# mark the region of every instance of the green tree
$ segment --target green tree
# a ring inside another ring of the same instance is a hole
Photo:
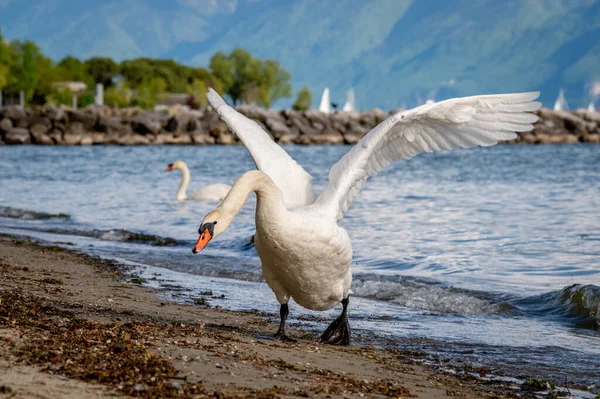
[[[254,58],[248,51],[238,48],[233,50],[229,57],[234,73],[234,79],[232,84],[229,88],[227,92],[235,105],[242,101],[248,103],[252,103],[258,98],[262,68],[262,62],[258,59]]]
[[[219,94],[228,93],[234,81],[234,72],[233,65],[228,57],[222,52],[216,52],[211,58],[209,64],[210,70],[212,74],[220,83],[221,87],[221,91],[220,91],[213,87]]]
[[[207,88],[205,83],[203,80],[195,79],[187,88],[187,93],[193,96],[193,99],[192,108],[198,108],[203,106],[207,104],[207,97],[206,99]]]
[[[36,66],[37,70],[38,81],[34,89],[33,97],[30,99],[33,103],[40,104],[46,103],[48,98],[55,90],[53,86],[53,83],[61,80],[59,72],[52,60],[40,54],[37,60]]]
[[[304,86],[303,88],[298,91],[296,100],[292,106],[293,110],[303,111],[308,110],[312,104],[312,94],[308,87]]]
[[[7,85],[9,77],[10,70],[12,62],[12,51],[8,43],[6,43],[0,27],[0,91]]]
[[[288,71],[281,67],[278,61],[270,59],[266,59],[262,65],[262,71],[261,75],[258,102],[265,107],[270,108],[274,102],[282,98],[290,98],[292,95],[292,88],[290,83],[291,75]]]
[[[278,99],[291,97],[292,91],[290,82],[291,74],[282,67],[278,61],[270,59],[263,61],[254,57],[247,51],[241,48],[235,48],[228,56],[221,52],[216,53],[210,60],[210,70],[215,79],[221,85],[220,90],[214,87],[220,94],[227,94],[235,106],[241,102],[250,103],[257,102],[269,109]]]
[[[32,98],[40,78],[38,64],[43,57],[39,48],[36,44],[30,41],[22,42],[18,41],[14,41],[10,44],[13,51],[13,60],[7,81],[7,87],[11,93],[17,93],[24,90],[25,95],[25,99],[28,103]]]
[[[78,81],[86,83],[90,89],[94,84],[94,80],[88,72],[88,65],[76,58],[71,56],[67,56],[60,61],[57,65],[57,72],[58,78],[64,81]]]
[[[109,106],[120,107],[126,107],[130,105],[132,98],[132,91],[129,87],[128,83],[124,80],[121,80],[113,86],[108,88],[104,93],[104,103]]]
[[[87,67],[87,71],[92,78],[95,83],[102,83],[106,88],[110,87],[113,83],[113,79],[119,74],[119,65],[115,63],[112,59],[105,57],[96,57],[88,59],[84,62]]]
[[[156,103],[160,98],[165,93],[167,88],[167,82],[162,78],[155,77],[148,81],[143,83],[137,87],[135,92],[132,98],[132,104],[139,106],[143,108],[149,109],[153,108]]]
[[[154,77],[153,72],[153,68],[151,64],[149,59],[145,58],[139,58],[133,60],[123,61],[120,66],[120,72],[122,77],[131,85],[135,87],[143,83],[148,81]]]
[[[4,65],[5,64],[0,63],[0,91],[2,90],[8,81],[8,76],[9,70],[8,66]]]

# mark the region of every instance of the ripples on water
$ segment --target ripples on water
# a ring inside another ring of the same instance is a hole
[[[444,340],[459,353],[461,345],[478,345],[470,361],[508,362],[520,356],[514,363],[551,365],[557,374],[566,363],[583,384],[600,377],[600,339],[597,331],[600,320],[600,147],[591,145],[549,146],[503,146],[421,155],[407,162],[399,162],[369,182],[342,222],[353,240],[354,259],[353,314],[356,331],[376,334],[408,346],[412,339]],[[185,160],[192,173],[191,189],[214,183],[231,183],[254,164],[243,147],[11,147],[0,148],[0,231],[21,233],[59,242],[67,242],[88,252],[129,263],[140,272],[160,274],[162,279],[185,286],[190,297],[207,285],[215,292],[221,290],[228,299],[218,302],[222,307],[273,312],[277,302],[262,281],[259,262],[252,246],[254,199],[250,199],[229,230],[195,258],[190,252],[201,217],[217,204],[200,202],[178,203],[174,198],[180,177],[179,172],[163,173],[165,166],[176,159]],[[317,193],[325,186],[328,169],[349,147],[291,147],[285,148],[314,176]],[[293,315],[308,323],[315,314],[293,306]],[[247,303],[243,292],[260,292],[264,300]]]

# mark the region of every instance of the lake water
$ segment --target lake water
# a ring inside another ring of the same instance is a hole
[[[369,182],[342,222],[353,240],[353,295],[350,308],[352,326],[359,340],[422,350],[468,363],[492,366],[500,373],[549,377],[585,386],[600,385],[600,145],[511,146],[507,145],[422,155],[395,164]],[[183,302],[192,302],[202,291],[213,290],[209,304],[237,310],[258,310],[278,316],[278,303],[261,278],[260,264],[250,239],[254,231],[254,198],[250,199],[226,233],[211,242],[202,254],[193,256],[190,250],[203,216],[218,204],[201,202],[178,203],[175,198],[180,172],[163,173],[166,166],[176,159],[185,160],[192,173],[191,189],[214,183],[233,183],[238,176],[255,166],[242,146],[61,147],[43,146],[0,146],[0,231],[37,237],[127,264],[151,285],[175,288],[166,294]],[[328,170],[350,147],[286,146],[286,150],[314,176],[317,194],[325,186]],[[340,312],[339,308],[324,313],[310,312],[292,303],[290,323],[318,333]]]

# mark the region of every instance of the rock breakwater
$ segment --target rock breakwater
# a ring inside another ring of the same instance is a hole
[[[16,106],[0,107],[0,144],[77,145],[135,145],[170,144],[187,145],[236,144],[240,142],[229,130],[227,126],[210,107],[197,110],[188,110],[181,108],[172,108],[168,111],[158,112],[145,111],[139,108],[90,107],[79,110],[64,107],[24,108]],[[237,108],[239,112],[254,120],[280,144],[324,145],[355,144],[371,129],[391,114],[377,109],[364,112],[343,112],[327,115],[315,110],[302,111],[287,110],[275,111],[245,105]],[[584,111],[556,111],[542,109],[537,113],[540,117],[533,131],[521,135],[513,142],[526,144],[587,142],[600,143],[600,113]]]

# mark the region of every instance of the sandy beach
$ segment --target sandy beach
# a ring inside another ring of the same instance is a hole
[[[291,329],[291,336],[298,338],[297,344],[257,339],[256,335],[272,333],[276,328],[275,321],[261,315],[225,311],[201,306],[188,306],[162,300],[153,289],[124,283],[123,270],[118,265],[52,246],[44,246],[16,237],[0,236],[0,398],[66,398],[115,396],[168,397],[248,397],[263,398],[286,397],[402,397],[441,398],[451,396],[470,398],[528,396],[514,383],[484,381],[470,373],[450,375],[420,364],[417,354],[406,351],[357,346],[337,347],[317,345],[311,334]]]

